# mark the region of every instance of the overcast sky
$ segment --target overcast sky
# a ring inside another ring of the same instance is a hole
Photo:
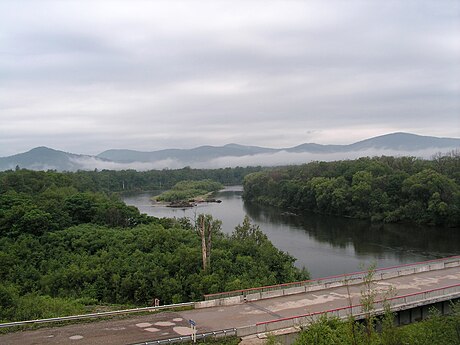
[[[111,148],[126,148],[148,151],[166,148],[186,148],[233,143],[281,148],[308,142],[346,144],[369,137],[397,131],[445,137],[460,137],[460,0],[446,0],[283,1],[257,0],[118,1],[87,0],[74,1],[0,0],[0,157],[43,146],[76,153],[95,154]]]

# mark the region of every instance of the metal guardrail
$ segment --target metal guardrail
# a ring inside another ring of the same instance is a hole
[[[242,296],[252,294],[286,289],[291,288],[317,285],[322,284],[327,284],[342,283],[345,281],[351,281],[361,279],[368,274],[368,271],[361,271],[352,273],[337,275],[321,278],[289,283],[266,286],[244,289],[212,294],[205,295],[203,300],[207,301],[231,297]],[[430,265],[443,263],[444,265],[453,262],[460,262],[460,256],[454,256],[446,258],[438,259],[401,265],[375,269],[375,274],[380,274],[382,275],[388,273],[401,271],[414,268],[414,273],[417,268],[421,268]]]
[[[20,321],[4,323],[0,324],[0,328],[3,328],[17,326],[21,326],[31,324],[36,324],[58,322],[74,320],[80,320],[92,318],[97,318],[115,316],[119,315],[135,313],[144,312],[152,312],[162,310],[173,309],[183,307],[193,307],[195,303],[193,302],[189,302],[183,303],[174,304],[152,307],[145,307],[105,312],[86,314],[77,315],[42,319],[29,320],[25,321]]]
[[[169,344],[183,342],[188,341],[192,341],[192,335],[187,335],[189,336],[184,336],[166,339],[158,340],[154,340],[137,343],[130,345],[156,345]],[[229,329],[219,330],[205,333],[201,333],[196,335],[196,339],[204,339],[208,337],[212,337],[217,338],[215,337],[237,336],[237,328],[231,328]]]

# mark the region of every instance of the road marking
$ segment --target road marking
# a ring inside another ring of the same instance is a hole
[[[119,331],[124,330],[127,328],[125,327],[114,327],[110,328],[106,328],[103,330],[112,331]]]
[[[193,332],[191,328],[190,327],[176,326],[178,327],[174,327],[173,330],[174,332],[180,335],[191,335]]]
[[[144,330],[148,331],[149,332],[157,332],[160,330],[157,328],[150,327],[152,328],[145,328]]]
[[[172,322],[166,321],[159,321],[161,322],[157,322],[153,325],[158,326],[164,327],[169,326],[175,326],[176,324]]]

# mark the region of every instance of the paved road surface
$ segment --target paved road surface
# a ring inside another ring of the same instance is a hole
[[[71,344],[75,345],[98,344],[128,344],[150,340],[175,337],[189,334],[189,319],[193,319],[197,324],[198,333],[209,331],[251,325],[258,322],[319,311],[334,309],[349,305],[349,296],[346,287],[338,287],[325,290],[286,296],[231,306],[201,309],[178,312],[164,312],[155,314],[133,317],[128,319],[109,321],[103,321],[59,327],[20,332],[0,336],[0,344],[22,345],[33,344]],[[396,296],[433,289],[460,283],[460,267],[426,272],[379,281],[374,283],[381,296],[390,286],[394,286],[397,292]],[[358,304],[362,285],[354,285],[349,287],[353,304]]]

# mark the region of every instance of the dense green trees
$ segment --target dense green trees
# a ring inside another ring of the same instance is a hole
[[[166,227],[160,224],[141,225],[133,228],[111,228],[89,224],[76,226],[60,231],[49,232],[37,237],[29,234],[23,234],[16,238],[2,237],[0,241],[0,301],[2,305],[1,320],[21,319],[26,312],[20,308],[25,302],[38,297],[43,304],[43,296],[64,305],[64,301],[75,304],[85,298],[92,303],[107,303],[147,305],[156,297],[164,303],[180,302],[201,299],[204,294],[240,288],[272,284],[306,278],[305,274],[294,268],[292,257],[276,249],[266,238],[262,237],[257,241],[249,241],[237,236],[229,237],[218,231],[213,232],[212,247],[212,264],[205,272],[202,268],[201,241],[193,229],[183,229],[178,222],[173,222],[172,227]]]
[[[125,205],[116,195],[105,193],[93,175],[19,170],[0,174],[0,321],[8,321],[82,313],[100,304],[149,305],[155,297],[166,303],[200,300],[204,294],[249,287],[287,282],[307,278],[309,273],[295,269],[291,256],[276,249],[260,231],[238,231],[232,236],[223,234],[216,225],[212,228],[212,246],[207,246],[208,256],[212,253],[212,264],[203,269],[201,239],[194,224],[188,219],[159,219],[140,214],[136,208]],[[256,229],[246,219],[240,228]],[[214,224],[219,224],[209,216],[198,216]]]
[[[79,191],[104,192],[141,191],[164,189],[168,189],[177,183],[184,180],[202,180],[209,179],[227,185],[240,185],[247,174],[261,170],[260,167],[209,169],[193,169],[186,167],[186,168],[174,170],[153,170],[141,172],[133,170],[114,171],[110,170],[94,171],[86,171],[59,173],[54,171],[42,172],[19,169],[15,171],[6,171],[0,172],[0,190],[6,190],[13,189],[19,192],[36,193],[51,186],[62,187],[73,187]]]
[[[354,161],[316,162],[300,166],[280,168],[251,174],[244,179],[244,200],[299,210],[307,210],[321,213],[388,222],[408,221],[427,224],[460,227],[460,155],[452,155],[429,161],[405,157],[398,158],[390,157],[362,158]]]
[[[110,196],[102,193],[87,192],[81,193],[72,188],[51,186],[38,193],[19,192],[10,190],[0,194],[0,236],[17,236],[24,233],[29,233],[35,235],[41,235],[49,231],[54,231],[78,224],[91,223],[113,227],[131,227],[138,224],[147,223],[154,220],[143,215],[134,207],[126,205],[114,195]]]

